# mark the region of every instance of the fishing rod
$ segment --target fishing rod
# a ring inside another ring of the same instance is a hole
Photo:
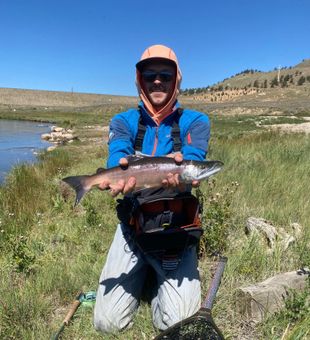
[[[76,297],[65,317],[60,328],[59,329],[51,338],[51,340],[57,340],[67,325],[68,326],[70,321],[81,304],[88,305],[92,305],[96,298],[96,292],[92,291],[85,293],[84,292],[80,292]]]

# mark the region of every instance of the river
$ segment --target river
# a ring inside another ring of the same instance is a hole
[[[37,160],[36,153],[41,150],[46,148],[51,144],[45,141],[41,140],[41,135],[50,131],[50,124],[44,123],[44,124],[36,122],[10,120],[0,119],[0,185],[4,180],[6,175],[12,167],[18,164],[27,162],[32,163]]]

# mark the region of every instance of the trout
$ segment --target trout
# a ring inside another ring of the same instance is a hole
[[[127,181],[131,177],[135,177],[136,181],[135,192],[148,188],[162,187],[162,181],[167,178],[168,173],[179,174],[179,183],[189,184],[196,180],[200,181],[206,179],[220,171],[223,165],[222,161],[202,161],[184,160],[178,165],[173,158],[165,157],[142,157],[130,156],[128,159],[128,167],[124,168],[120,166],[107,169],[98,169],[96,173],[92,175],[71,176],[63,179],[63,181],[70,185],[76,192],[75,206],[79,203],[84,194],[101,183],[106,181],[113,185],[118,183],[121,180]]]

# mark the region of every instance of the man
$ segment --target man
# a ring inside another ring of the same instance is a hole
[[[182,77],[177,58],[172,49],[162,45],[155,45],[146,49],[136,67],[136,83],[141,101],[138,108],[116,115],[112,120],[110,127],[108,167],[120,165],[124,167],[128,166],[127,156],[134,155],[138,151],[149,156],[167,156],[175,158],[176,163],[181,163],[183,159],[204,160],[207,153],[210,127],[208,118],[205,114],[187,109],[181,110],[177,101]],[[177,256],[177,260],[167,264],[164,259],[149,253],[136,244],[135,232],[127,219],[123,220],[118,226],[102,272],[100,277],[94,314],[94,324],[96,329],[103,332],[114,332],[130,325],[139,305],[142,290],[149,266],[154,270],[156,278],[153,283],[154,290],[151,305],[154,326],[162,330],[195,313],[200,307],[200,283],[197,265],[197,253],[195,247],[185,247]],[[163,182],[163,188],[159,190],[148,190],[133,196],[140,198],[164,197],[166,193],[177,195],[186,189],[180,185],[177,174],[170,174]],[[100,185],[101,189],[109,188],[113,197],[120,193],[131,198],[135,185],[135,178],[131,177],[127,182],[121,180],[116,186],[105,182]],[[199,186],[198,182],[194,181],[191,186]],[[177,136],[173,136],[173,131],[177,131]]]

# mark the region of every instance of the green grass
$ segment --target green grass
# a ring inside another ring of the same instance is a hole
[[[310,263],[310,217],[308,183],[310,163],[310,139],[302,134],[280,135],[275,132],[263,132],[256,127],[255,122],[260,117],[212,117],[212,134],[208,159],[219,159],[225,163],[224,170],[211,181],[200,186],[204,198],[206,225],[216,226],[205,240],[205,255],[200,262],[203,288],[206,292],[211,264],[207,256],[211,248],[220,249],[229,259],[223,280],[214,309],[214,316],[219,327],[228,339],[243,335],[252,335],[253,339],[280,338],[286,330],[289,339],[306,339],[309,320],[308,316],[297,319],[288,315],[277,315],[258,326],[249,326],[244,332],[244,321],[235,308],[235,292],[238,287],[262,280],[279,272],[290,271]],[[76,142],[67,146],[42,156],[42,162],[37,165],[16,167],[11,173],[5,185],[0,188],[0,332],[0,339],[45,339],[50,337],[60,326],[68,308],[79,291],[96,290],[99,276],[116,227],[115,201],[108,193],[94,190],[88,194],[77,208],[73,209],[74,193],[60,182],[67,175],[93,173],[97,167],[104,165],[106,150],[104,146]],[[150,307],[143,302],[131,329],[112,335],[101,336],[92,328],[92,309],[81,307],[63,334],[63,339],[151,339],[157,332],[152,325]],[[303,226],[303,236],[285,252],[279,248],[273,253],[268,252],[265,244],[256,238],[246,236],[244,230],[246,219],[251,216],[265,218],[289,231],[289,223],[298,222]],[[83,126],[84,118],[80,118],[78,125]]]
[[[72,108],[62,109],[52,109],[44,110],[44,108],[31,108],[27,107],[23,108],[18,108],[15,112],[10,110],[0,110],[0,119],[29,120],[43,122],[51,122],[66,127],[81,127],[84,125],[100,124],[101,125],[108,125],[110,119],[117,113],[129,109],[129,104],[116,104],[114,105],[93,107],[77,108],[72,112]]]

